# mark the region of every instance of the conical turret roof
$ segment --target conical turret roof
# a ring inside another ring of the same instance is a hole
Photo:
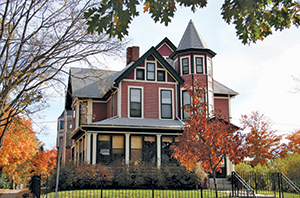
[[[216,53],[209,49],[205,43],[203,39],[197,30],[192,20],[190,20],[184,33],[182,37],[178,47],[175,52],[170,56],[174,55],[173,56],[181,51],[197,50],[201,51],[205,51],[209,53],[212,57],[216,55]]]
[[[177,51],[189,49],[208,49],[203,39],[195,27],[195,26],[192,20],[190,20],[181,40],[177,49]]]

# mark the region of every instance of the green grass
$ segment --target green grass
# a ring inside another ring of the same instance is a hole
[[[295,193],[291,193],[285,192],[283,193],[285,197],[283,198],[300,198],[300,194]],[[270,196],[274,195],[274,191],[262,190],[258,190],[257,194],[258,193],[259,194],[270,195]],[[279,192],[277,191],[275,191],[276,195],[276,197],[279,197]]]
[[[116,190],[110,189],[108,190],[103,190],[102,193],[102,197],[105,198],[112,198],[116,197],[129,198],[152,197],[152,190]],[[201,191],[199,190],[154,190],[154,197],[157,198],[183,198],[187,197],[192,198],[196,198],[201,197]],[[62,191],[58,192],[58,196],[59,198],[68,197],[76,198],[83,197],[87,197],[96,198],[101,197],[101,190],[74,190],[70,191]],[[215,192],[210,190],[203,190],[203,197],[208,198],[215,198]],[[43,195],[41,195],[41,198],[46,198],[44,197],[50,198],[55,197],[55,192],[54,192]],[[218,193],[219,198],[230,198],[229,194],[225,193]]]

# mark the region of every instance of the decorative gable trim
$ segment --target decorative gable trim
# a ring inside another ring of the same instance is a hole
[[[150,56],[151,55],[155,56],[155,57],[166,69],[179,83],[183,85],[184,81],[180,76],[172,67],[159,53],[154,47],[152,47],[136,61],[133,65],[129,67],[121,74],[116,78],[115,83],[116,86],[127,76],[132,72],[133,72],[135,68],[139,66],[142,62],[146,60],[146,58]]]
[[[168,46],[173,52],[177,49],[175,45],[166,37],[159,43],[159,44],[155,46],[156,51],[157,50],[161,47],[162,47],[165,42]]]

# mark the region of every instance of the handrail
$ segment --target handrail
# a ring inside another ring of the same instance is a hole
[[[242,178],[237,172],[233,171],[232,174],[233,177],[235,178],[246,188],[247,192],[250,192],[251,193],[253,197],[257,198],[257,197],[254,193],[254,191]]]
[[[288,178],[282,173],[281,172],[281,177],[291,186],[292,186],[297,193],[300,194],[300,189]]]

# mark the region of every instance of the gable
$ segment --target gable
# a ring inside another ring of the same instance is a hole
[[[136,67],[145,65],[143,63],[148,60],[148,56],[150,60],[151,59],[158,61],[156,62],[158,63],[165,68],[169,75],[171,75],[173,79],[183,85],[184,81],[179,75],[173,68],[161,55],[154,47],[152,47],[135,62],[130,66],[127,66],[125,70],[117,77],[115,81],[115,85],[117,85],[124,79],[129,75],[132,75],[132,73]]]

